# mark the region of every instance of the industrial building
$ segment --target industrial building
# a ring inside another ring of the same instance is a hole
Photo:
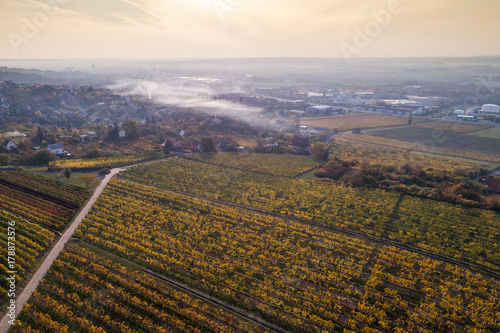
[[[488,113],[500,113],[500,107],[499,105],[491,104],[486,104],[482,106],[481,112]]]

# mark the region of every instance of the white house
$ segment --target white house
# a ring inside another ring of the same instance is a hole
[[[9,151],[17,148],[18,146],[18,145],[10,140],[6,139],[3,144],[3,147],[7,150]]]
[[[126,136],[126,131],[124,131],[123,129],[119,131],[118,136],[120,138],[125,138]]]
[[[215,116],[212,121],[213,123],[213,124],[217,125],[221,124],[222,120],[215,115]]]
[[[64,145],[61,143],[58,143],[54,144],[50,144],[47,148],[50,152],[56,154],[56,155],[60,155],[64,154]]]
[[[78,136],[80,141],[80,142],[84,143],[88,141],[90,141],[89,136],[87,135],[80,135]]]

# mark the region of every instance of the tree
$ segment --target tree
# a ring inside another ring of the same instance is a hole
[[[329,146],[326,144],[322,142],[317,142],[312,145],[310,151],[315,157],[317,161],[324,161],[328,160],[329,152]]]
[[[91,145],[87,152],[86,151],[85,157],[88,158],[95,158],[102,157],[103,155],[102,151],[98,149],[95,145]]]
[[[0,166],[5,166],[9,165],[11,160],[9,155],[8,154],[0,153]]]
[[[203,137],[200,142],[202,148],[202,152],[216,152],[215,143],[211,137]]]
[[[65,178],[66,176],[67,182],[71,176],[71,170],[68,166],[65,170],[64,174]]]
[[[174,148],[172,142],[169,140],[168,139],[165,143],[165,144],[163,149],[165,154],[170,154],[170,153],[173,149]]]
[[[413,111],[411,111],[408,118],[408,126],[411,126],[413,121]]]
[[[126,132],[129,138],[134,139],[135,139],[139,138],[141,131],[141,130],[140,126],[138,122],[133,120],[125,120],[122,127]]]
[[[116,123],[107,133],[107,135],[108,139],[113,140],[117,139],[119,136],[119,131],[118,126]]]
[[[45,149],[41,149],[37,151],[30,154],[28,153],[24,155],[21,161],[24,164],[36,165],[47,164],[51,161],[53,161],[56,159],[56,155],[50,152],[49,150]]]
[[[44,141],[44,136],[42,128],[39,125],[37,128],[37,133],[35,137],[37,140],[41,142],[43,139]]]
[[[97,180],[99,178],[94,174],[83,174],[78,177],[78,178],[86,183],[86,187],[87,189],[90,185],[90,184]]]

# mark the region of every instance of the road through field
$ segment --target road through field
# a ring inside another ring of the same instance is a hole
[[[58,241],[21,293],[16,297],[16,318],[31,296],[33,292],[42,280],[67,243],[93,205],[102,193],[110,179],[120,172],[138,165],[134,165],[125,167],[112,169],[110,174],[107,175],[101,182],[90,199]],[[147,273],[163,280],[195,295],[200,298],[227,309],[253,322],[263,326],[274,332],[285,332],[285,331],[263,320],[243,311],[193,289],[187,287],[175,281],[169,279],[150,270],[142,269]],[[12,319],[6,314],[2,319],[0,323],[0,333],[7,333],[11,326],[9,322]],[[140,163],[147,164],[152,162]]]
[[[31,295],[45,275],[68,241],[100,195],[111,178],[124,169],[118,168],[110,170],[112,171],[104,178],[94,192],[91,198],[87,203],[51,250],[45,260],[34,274],[31,279],[21,293],[17,295],[16,302],[16,316],[19,314]],[[10,329],[11,325],[9,323],[10,317],[6,314],[2,319],[0,323],[0,333],[5,333]]]

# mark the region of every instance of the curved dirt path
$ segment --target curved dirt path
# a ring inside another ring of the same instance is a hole
[[[124,169],[120,168],[116,168],[111,170],[111,173],[104,178],[94,192],[91,198],[62,235],[58,242],[52,248],[45,260],[34,274],[29,282],[24,288],[21,293],[17,295],[16,302],[16,317],[20,312],[49,269],[64,247],[66,243],[71,237],[102,192],[111,178]],[[9,330],[11,326],[8,322],[10,319],[6,314],[2,319],[0,323],[0,333],[5,333]]]

